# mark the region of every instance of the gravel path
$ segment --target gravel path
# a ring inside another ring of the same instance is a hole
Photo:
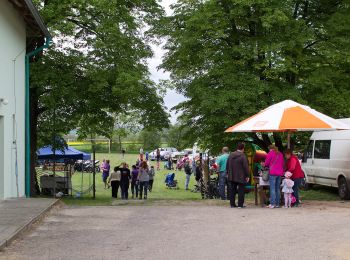
[[[176,259],[180,260],[191,259],[330,259],[350,259],[350,209],[349,204],[331,203],[318,203],[314,202],[297,209],[265,209],[252,207],[245,209],[233,209],[221,206],[203,206],[196,204],[168,206],[71,207],[62,208],[54,212],[32,231],[14,243],[0,254],[0,259],[37,259],[72,259],[77,260],[84,259],[153,259]]]

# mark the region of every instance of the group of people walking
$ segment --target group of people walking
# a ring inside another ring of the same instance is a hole
[[[102,179],[104,183],[106,189],[111,187],[112,197],[114,198],[118,198],[118,192],[120,187],[121,193],[121,199],[126,200],[129,198],[129,187],[131,190],[132,198],[147,199],[148,190],[151,193],[153,186],[153,182],[155,174],[154,168],[153,166],[149,166],[147,161],[140,160],[137,164],[133,165],[131,171],[127,163],[122,163],[121,165],[114,167],[114,170],[110,173],[109,171],[110,167],[108,159],[102,163]]]
[[[265,161],[261,163],[268,171],[268,178],[270,189],[270,202],[268,208],[280,208],[281,192],[281,187],[284,194],[285,208],[291,207],[293,196],[295,199],[294,206],[299,206],[300,201],[299,196],[299,189],[302,183],[304,176],[299,159],[294,155],[290,149],[287,149],[283,155],[276,146],[271,145]],[[222,155],[218,157],[216,162],[219,168],[219,192],[222,199],[227,199],[225,188],[227,181],[227,191],[231,207],[244,208],[245,187],[250,180],[249,167],[248,159],[244,153],[245,146],[243,143],[239,143],[236,150],[229,155],[229,150],[226,146],[222,150]],[[236,194],[238,194],[238,204],[236,204]],[[261,171],[259,175],[263,175]]]

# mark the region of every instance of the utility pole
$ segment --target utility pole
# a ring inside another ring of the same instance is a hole
[[[96,167],[95,163],[96,159],[95,151],[96,153],[95,144],[95,140],[91,140],[92,144],[93,158],[93,199],[97,198],[96,197],[96,182],[95,178],[96,174]]]

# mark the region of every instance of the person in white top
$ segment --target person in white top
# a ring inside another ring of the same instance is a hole
[[[118,191],[120,184],[121,177],[121,173],[119,167],[115,167],[113,172],[111,173],[109,177],[108,182],[112,189],[112,196],[113,198],[117,198],[118,196]]]

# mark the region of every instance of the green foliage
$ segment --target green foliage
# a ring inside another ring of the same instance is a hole
[[[163,11],[156,0],[142,1],[128,1],[86,0],[42,1],[36,0],[37,4],[43,17],[54,37],[54,43],[41,59],[33,64],[31,84],[32,92],[36,92],[37,103],[39,108],[36,115],[39,121],[38,127],[39,139],[47,139],[52,131],[59,134],[65,133],[72,129],[77,128],[80,136],[84,138],[96,135],[111,137],[115,119],[113,115],[121,116],[131,111],[135,111],[138,123],[143,126],[166,127],[168,123],[168,116],[164,108],[162,97],[158,95],[155,83],[150,80],[146,60],[153,55],[149,45],[151,38],[147,33],[147,29],[152,27],[163,15]]]
[[[176,125],[171,125],[168,129],[164,130],[164,134],[165,140],[166,140],[169,147],[174,147],[178,149],[178,150],[182,150],[188,147],[192,147],[194,145],[188,139],[188,134],[190,133],[190,129],[188,127],[178,124],[174,124]]]
[[[338,117],[349,117],[350,111],[346,101],[350,96],[349,87],[349,27],[347,22],[350,18],[349,1],[308,1],[290,0],[286,1],[274,0],[220,0],[194,1],[180,0],[173,7],[174,12],[172,16],[164,18],[154,33],[168,38],[165,48],[167,52],[162,67],[172,73],[171,85],[188,98],[176,108],[183,112],[184,125],[191,128],[188,136],[193,142],[199,140],[202,146],[218,151],[222,145],[229,145],[233,143],[232,135],[223,133],[225,129],[272,104],[287,99],[292,99],[298,102],[306,103],[327,114]],[[251,134],[255,141],[265,149],[270,140],[268,136]],[[280,136],[274,133],[274,141],[282,144]],[[247,135],[235,135],[235,139],[243,139]]]
[[[126,149],[126,147],[122,147],[122,140],[128,136],[130,134],[134,134],[138,132],[140,130],[141,126],[139,122],[139,117],[137,111],[135,112],[131,112],[120,114],[114,115],[114,125],[112,129],[112,133],[110,135],[112,138],[116,136],[119,144],[119,150],[120,152],[123,148]]]
[[[82,0],[34,0],[53,37],[53,45],[44,55],[40,54],[32,59],[30,88],[31,110],[31,192],[35,193],[35,156],[38,146],[42,144],[56,144],[57,137],[77,127],[81,138],[92,138],[96,135],[110,137],[114,122],[113,114],[124,114],[130,111],[137,111],[139,116],[138,121],[140,125],[157,127],[162,128],[168,126],[168,115],[165,110],[162,98],[158,93],[157,85],[150,80],[146,60],[153,55],[149,44],[153,38],[147,33],[162,17],[163,11],[156,0],[134,1]],[[33,49],[43,44],[43,40],[28,42],[28,49]]]
[[[149,150],[147,151],[152,151],[157,148],[160,147],[161,143],[161,132],[155,129],[143,129],[140,133],[140,139],[143,144],[142,148],[143,146],[144,151]],[[141,147],[142,146],[138,147],[141,148]]]

